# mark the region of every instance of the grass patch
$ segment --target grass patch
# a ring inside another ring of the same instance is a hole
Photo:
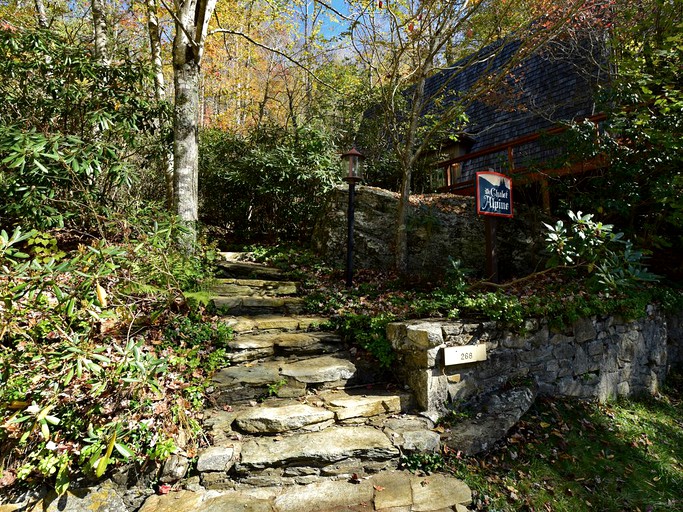
[[[502,446],[481,458],[460,458],[457,453],[447,453],[447,466],[471,486],[475,493],[474,509],[490,511],[642,511],[679,511],[683,509],[683,414],[681,378],[679,373],[672,377],[670,387],[660,396],[602,404],[575,400],[539,400],[510,433]]]

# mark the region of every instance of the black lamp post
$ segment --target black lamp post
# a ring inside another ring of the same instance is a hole
[[[344,179],[349,185],[348,222],[347,256],[346,269],[346,286],[352,286],[353,272],[353,253],[354,243],[353,239],[354,221],[354,207],[355,187],[362,179],[362,174],[361,163],[364,157],[354,146],[353,148],[342,155],[341,157],[344,164],[345,174]]]

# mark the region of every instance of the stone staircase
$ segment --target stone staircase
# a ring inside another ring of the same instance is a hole
[[[325,329],[329,319],[302,314],[303,299],[298,296],[298,284],[287,280],[275,269],[239,260],[238,254],[224,252],[223,277],[216,285],[214,302],[236,334],[231,344],[230,364],[215,375],[209,392],[214,407],[206,412],[204,421],[211,447],[199,454],[197,465],[201,487],[210,491],[280,497],[290,488],[301,494],[321,486],[343,486],[333,493],[342,499],[337,506],[328,500],[307,502],[300,510],[331,510],[338,506],[348,507],[349,494],[342,487],[376,479],[399,478],[409,489],[414,475],[396,473],[401,455],[440,450],[440,437],[430,420],[417,413],[412,395],[381,380],[382,376],[376,365],[359,356],[335,333]],[[472,495],[463,483],[440,474],[441,483],[431,488],[437,493],[450,486],[461,490],[448,498],[434,498],[432,507],[429,496],[414,499],[426,490],[414,493],[401,489],[403,498],[389,499],[387,494],[379,495],[387,486],[375,485],[373,499],[351,510],[464,510]]]

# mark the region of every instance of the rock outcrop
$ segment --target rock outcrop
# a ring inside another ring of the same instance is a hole
[[[460,261],[461,268],[483,273],[485,269],[485,251],[484,220],[476,214],[474,198],[447,194],[412,196],[408,225],[408,268],[411,273],[442,275],[452,267],[450,259]],[[398,194],[373,187],[359,186],[356,190],[354,236],[354,264],[356,268],[377,269],[393,269],[398,201]],[[515,209],[515,218],[498,221],[498,250],[501,276],[530,273],[538,264],[542,237],[540,233],[541,219],[530,218],[537,214],[520,207]],[[342,266],[346,254],[348,191],[346,186],[339,186],[329,193],[326,207],[314,230],[313,243],[319,254],[330,263]]]

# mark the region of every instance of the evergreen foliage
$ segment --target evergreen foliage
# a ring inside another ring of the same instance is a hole
[[[2,26],[0,30],[0,112],[0,213],[3,227],[9,228],[22,223],[23,227],[50,228],[68,226],[90,229],[97,227],[98,217],[112,210],[122,211],[128,204],[128,189],[149,162],[152,152],[148,146],[159,132],[155,124],[165,107],[150,101],[145,92],[151,78],[145,64],[130,60],[106,67],[94,61],[85,47],[75,45],[54,31],[35,29],[17,29]]]
[[[275,240],[306,241],[310,235],[318,212],[323,205],[320,197],[335,184],[340,182],[341,171],[338,155],[330,135],[320,129],[306,128],[288,132],[273,126],[245,136],[214,130],[205,131],[201,138],[200,165],[200,190],[202,219],[205,223],[224,227],[239,235],[241,242],[256,240]]]

